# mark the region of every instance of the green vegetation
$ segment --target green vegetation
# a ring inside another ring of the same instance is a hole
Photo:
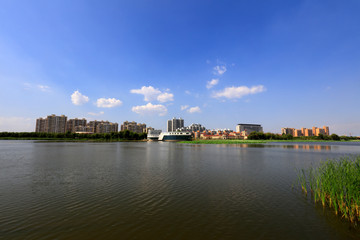
[[[293,137],[291,134],[285,135],[286,134],[280,135],[272,133],[252,132],[248,135],[248,139],[255,140],[313,140],[338,141],[343,140],[345,141],[358,139],[356,137],[352,137],[342,136],[340,137],[336,134],[331,134],[330,136],[322,135],[324,134],[319,134],[319,136],[301,137]]]
[[[51,140],[74,141],[113,141],[136,140],[141,140],[147,138],[147,133],[142,133],[140,134],[126,130],[124,131],[101,134],[96,133],[94,134],[82,134],[72,133],[68,132],[63,134],[61,133],[48,133],[26,132],[0,132],[0,139],[7,140]]]
[[[343,157],[337,160],[329,160],[325,162],[321,162],[318,167],[312,167],[306,170],[303,169],[298,172],[298,179],[304,193],[307,194],[308,190],[311,192],[315,202],[320,202],[324,207],[328,206],[334,209],[335,214],[338,214],[351,222],[356,224],[360,219],[360,156],[354,157]]]
[[[291,135],[290,134],[286,135],[281,135],[270,133],[255,132],[251,132],[248,137],[249,140],[291,140],[295,138]]]

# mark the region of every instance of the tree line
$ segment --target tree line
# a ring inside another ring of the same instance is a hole
[[[356,137],[340,136],[336,134],[332,134],[329,136],[321,134],[318,135],[320,136],[312,136],[304,137],[306,136],[298,137],[293,137],[292,135],[288,134],[283,134],[281,135],[272,133],[252,132],[248,135],[248,139],[253,140],[297,140],[295,139],[303,140],[331,140],[336,141],[345,140],[345,141],[358,139]]]
[[[56,133],[34,132],[0,132],[0,138],[24,139],[90,139],[113,140],[140,140],[148,138],[146,133],[138,133],[127,130],[123,130],[125,131],[106,133],[82,134],[69,132],[63,133]]]

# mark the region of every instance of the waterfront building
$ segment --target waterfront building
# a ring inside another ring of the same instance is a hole
[[[305,133],[304,136],[313,136],[313,134],[312,129],[305,129]]]
[[[206,128],[200,124],[196,124],[194,123],[186,127],[178,128],[177,127],[176,131],[183,131],[194,132],[199,131],[201,132],[206,130]]]
[[[100,121],[94,120],[95,121],[90,121],[87,125],[87,132],[95,133],[96,131],[97,125],[98,125]]]
[[[149,133],[149,131],[154,130],[155,130],[155,129],[151,127],[147,127],[146,129],[146,133]]]
[[[297,137],[303,136],[302,135],[302,131],[299,129],[295,129],[294,131],[294,135],[292,136]]]
[[[85,133],[89,134],[94,133],[105,133],[118,132],[118,123],[114,123],[107,121],[101,121],[93,120],[95,121],[90,121],[89,123],[84,126],[85,125],[79,125],[74,127],[74,132],[79,133]]]
[[[330,135],[329,128],[328,126],[323,126],[324,132],[325,130],[325,135],[329,136]]]
[[[74,119],[69,119],[66,124],[66,132],[70,132],[75,133],[76,131],[76,127],[80,126],[84,126],[85,127],[87,123],[87,120],[85,118],[81,119],[76,118]]]
[[[94,133],[93,128],[90,128],[89,124],[85,125],[87,126],[82,126],[80,125],[75,127],[74,131],[76,132],[74,133],[86,134],[90,134]]]
[[[45,129],[46,123],[46,119],[44,118],[39,118],[37,119],[36,120],[36,127],[35,132],[46,132]]]
[[[294,134],[294,130],[296,129],[292,128],[281,128],[281,134],[289,135],[287,134],[289,134],[293,136]]]
[[[57,116],[54,114],[47,116],[45,131],[49,133],[65,133],[66,127],[67,117],[63,115],[59,116]]]
[[[138,123],[134,121],[130,122],[129,121],[125,121],[121,126],[121,131],[127,130],[138,133],[145,133],[147,131],[146,128],[146,124]]]
[[[159,141],[182,141],[191,140],[192,136],[193,135],[189,132],[178,132],[172,131],[174,132],[164,132],[160,133],[159,137],[158,138]]]
[[[175,117],[172,119],[167,121],[167,131],[169,132],[173,132],[184,127],[184,120],[182,118],[176,119]]]
[[[203,132],[195,132],[194,136],[195,136],[196,139],[200,138],[201,139],[214,139],[212,140],[219,139],[247,139],[247,136],[246,131],[241,132],[225,131],[205,131]]]
[[[301,135],[304,136],[305,136],[305,132],[306,128],[302,127],[304,128],[301,128]]]
[[[118,123],[114,123],[107,121],[101,121],[100,123],[99,121],[96,127],[96,133],[105,133],[118,132]]]
[[[157,141],[162,131],[163,130],[158,130],[150,129],[149,131],[148,129],[147,138],[148,140]]]
[[[59,116],[57,116],[54,114],[47,116],[47,118],[43,119],[44,118],[40,118],[36,120],[36,125],[35,132],[57,133],[65,133],[66,131],[66,127],[67,117],[63,115]]]
[[[328,136],[330,135],[329,128],[328,126],[323,126],[323,128],[313,127],[311,128],[313,129],[302,128],[298,130],[293,128],[282,128],[281,131],[282,134],[290,134],[295,137],[306,136],[306,137],[313,136],[319,136],[319,134],[325,135]]]
[[[259,124],[238,124],[236,127],[236,132],[240,133],[244,131],[246,131],[247,134],[250,134],[252,132],[263,132],[263,129],[261,125]]]

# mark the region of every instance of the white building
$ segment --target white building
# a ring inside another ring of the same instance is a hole
[[[247,134],[251,134],[250,133],[255,131],[256,132],[263,132],[263,129],[261,125],[259,124],[238,124],[236,127],[236,132],[241,132],[245,131]]]
[[[184,120],[182,118],[176,119],[175,117],[172,119],[167,121],[167,132],[172,132],[176,131],[176,129],[184,127]]]

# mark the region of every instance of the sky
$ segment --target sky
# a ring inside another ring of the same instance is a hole
[[[167,1],[133,0],[129,1],[91,0],[36,0],[32,1],[0,0],[0,131],[34,131],[37,118],[53,114],[92,120],[107,120],[113,122],[136,121],[158,129],[166,130],[166,121],[174,117],[183,118],[186,126],[197,122],[209,129],[234,129],[238,123],[262,124],[265,132],[280,133],[282,127],[305,128],[329,126],[330,132],[342,135],[360,135],[360,0],[339,1],[327,0],[291,1],[229,0],[217,1]]]

